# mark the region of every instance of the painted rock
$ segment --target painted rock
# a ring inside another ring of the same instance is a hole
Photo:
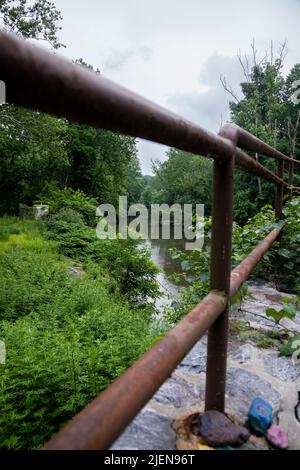
[[[215,449],[211,447],[206,445],[200,444],[198,444],[197,449],[198,450],[205,451],[209,450],[213,450]]]
[[[250,409],[248,413],[248,417],[249,423],[254,430],[264,434],[271,424],[273,410],[271,405],[259,397],[254,399],[251,405]]]
[[[226,445],[228,446],[217,447],[216,450],[223,450],[227,451],[230,450],[236,450],[231,446]]]
[[[247,429],[241,426],[235,424],[222,413],[215,410],[211,410],[199,415],[199,430],[200,434],[205,440],[207,444],[216,447],[230,445],[240,445],[247,441],[250,435]]]
[[[275,447],[276,447],[280,449],[287,449],[288,447],[288,435],[287,431],[280,426],[276,425],[273,425],[268,429],[267,434],[267,438],[270,443]]]

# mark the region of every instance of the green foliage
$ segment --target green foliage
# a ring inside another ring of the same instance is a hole
[[[253,340],[255,342],[259,341],[260,335],[258,331],[254,330],[249,330],[247,331],[240,331],[239,333],[239,337],[240,341],[245,342],[249,340]]]
[[[22,221],[5,217],[0,223],[0,339],[6,343],[7,356],[6,365],[0,365],[0,445],[2,449],[30,449],[39,447],[56,431],[70,419],[143,353],[148,349],[160,332],[150,320],[149,309],[138,308],[138,304],[128,303],[124,297],[115,295],[115,273],[120,272],[120,267],[146,274],[146,266],[143,262],[143,255],[139,260],[139,265],[135,268],[134,247],[128,248],[128,254],[118,246],[114,270],[110,273],[103,267],[104,259],[98,263],[86,262],[81,268],[81,277],[69,274],[70,260],[57,253],[57,242],[50,242],[44,239],[39,224],[33,221]],[[84,223],[81,215],[70,209],[64,209],[68,225],[82,224],[86,230],[90,230]]]
[[[85,265],[93,264],[97,263],[99,269],[108,273],[112,281],[111,287],[130,302],[144,306],[150,303],[151,299],[157,297],[159,291],[155,276],[159,270],[152,262],[150,258],[150,253],[146,247],[139,246],[139,241],[130,239],[124,240],[117,238],[113,240],[99,240],[96,236],[96,231],[86,225],[80,214],[71,209],[63,209],[47,219],[44,225],[46,230],[44,235],[49,239],[57,243],[59,251],[65,255],[78,260]]]
[[[46,40],[49,43],[56,49],[64,45],[58,42],[57,34],[60,29],[57,23],[62,20],[61,13],[55,8],[55,4],[46,0],[40,0],[32,2],[25,0],[0,0],[0,12],[3,25],[0,25],[13,32],[21,34],[25,38],[30,38]]]
[[[50,214],[55,214],[60,211],[60,215],[52,220],[56,220],[60,219],[66,222],[72,222],[70,219],[72,212],[68,213],[64,210],[68,209],[73,211],[73,215],[76,219],[75,211],[83,217],[86,224],[94,228],[96,224],[96,213],[97,203],[96,199],[88,196],[81,190],[74,190],[71,188],[59,189],[52,186],[44,188],[43,194],[39,195],[36,200],[36,203],[46,204],[49,205],[49,210]],[[78,218],[77,221],[79,223]]]
[[[69,123],[67,134],[68,150],[70,169],[68,173],[68,184],[74,189],[80,189],[90,196],[94,197],[101,203],[109,203],[118,208],[118,200],[119,196],[128,194],[128,181],[133,184],[134,173],[129,169],[136,164],[136,153],[135,140],[129,137],[125,137],[111,132],[73,123]]]
[[[0,185],[2,189],[0,200],[0,214],[18,214],[19,203],[30,205],[35,198],[44,188],[48,184],[64,185],[66,173],[69,167],[69,163],[66,148],[66,121],[57,118],[8,105],[2,105],[0,109],[0,118],[2,125],[0,129],[0,151],[1,155],[0,166]]]
[[[284,222],[275,222],[274,212],[271,206],[266,206],[243,226],[234,223],[233,228],[232,263],[234,267],[240,263],[256,246],[264,238],[275,228],[283,227],[279,241],[274,243],[272,247],[264,256],[262,260],[252,273],[262,275],[278,283],[284,281],[289,283],[291,289],[297,292],[300,286],[300,250],[299,246],[300,234],[300,198],[295,198],[286,204],[284,208]],[[166,312],[166,318],[172,323],[177,322],[181,317],[207,294],[209,286],[211,222],[211,218],[206,218],[204,223],[205,245],[203,251],[191,251],[184,253],[175,249],[171,250],[173,258],[181,259],[182,273],[176,275],[175,281],[183,280],[187,287],[181,288],[181,301],[176,300]],[[286,301],[282,312],[278,313],[268,310],[270,316],[292,316],[295,309],[293,303]],[[243,286],[232,300],[231,305],[242,301],[247,294],[247,288]]]
[[[298,197],[288,202],[283,209],[284,228],[281,236],[279,249],[273,251],[274,261],[273,261],[276,271],[276,277],[278,281],[283,280],[284,284],[290,287],[290,290],[300,294],[300,248],[299,244],[300,240],[300,198]]]
[[[239,307],[240,310],[244,299],[250,295],[248,289],[248,287],[246,283],[244,283],[233,296],[230,301],[230,306],[233,306],[237,304]]]
[[[265,338],[256,342],[256,346],[260,348],[265,349],[272,348],[277,346],[277,343],[275,339],[271,338]]]
[[[279,310],[275,310],[275,308],[268,308],[266,309],[266,313],[267,317],[270,317],[274,319],[276,324],[280,323],[280,322],[283,318],[287,318],[292,321],[295,317],[296,313],[296,309],[295,305],[291,305],[285,304],[284,307]]]
[[[295,352],[299,351],[300,343],[300,335],[294,335],[286,341],[283,344],[280,349],[280,356],[291,357]],[[300,359],[300,354],[297,355],[298,359]]]
[[[280,322],[283,318],[287,318],[291,320],[295,318],[296,312],[296,305],[298,301],[299,303],[299,298],[291,298],[285,297],[281,299],[284,303],[283,307],[279,310],[277,310],[273,308],[267,308],[266,311],[266,316],[274,319],[276,325],[280,323]]]
[[[164,163],[156,162],[154,166],[155,176],[149,180],[147,185],[142,195],[142,201],[147,204],[156,203],[163,203],[172,204],[176,203],[185,204],[192,203],[205,204],[205,211],[209,214],[211,209],[212,193],[212,163],[206,158],[171,148],[167,155],[168,159]]]
[[[285,45],[283,45],[281,53],[275,58],[273,50],[259,61],[254,52],[253,66],[248,66],[252,61],[248,58],[243,65],[246,81],[241,83],[242,98],[238,101],[230,103],[231,117],[233,122],[252,133],[262,140],[286,154],[299,158],[299,132],[295,134],[296,145],[293,149],[291,127],[296,125],[299,107],[290,100],[293,91],[292,86],[293,81],[300,79],[300,67],[297,63],[285,77],[283,73],[283,65],[285,53]],[[241,171],[236,171],[235,178],[234,220],[243,225],[247,219],[254,216],[264,204],[272,204],[274,199],[274,186],[268,182]],[[255,155],[258,161],[274,172],[276,163],[270,159],[259,155]],[[300,178],[296,175],[296,181]]]
[[[133,155],[130,163],[128,169],[127,183],[128,203],[129,207],[132,203],[133,204],[141,202],[141,198],[146,186],[146,181],[141,172],[140,164],[137,155]]]

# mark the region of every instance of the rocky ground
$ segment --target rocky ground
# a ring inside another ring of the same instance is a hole
[[[226,410],[235,414],[243,423],[246,419],[252,400],[256,397],[260,397],[273,405],[274,415],[274,422],[283,426],[289,432],[289,449],[300,449],[300,422],[296,419],[295,408],[299,400],[300,384],[300,365],[296,363],[290,358],[280,357],[276,349],[259,349],[251,339],[244,342],[239,341],[237,334],[232,332],[230,336],[228,362],[226,401]],[[176,434],[174,430],[174,421],[188,414],[203,408],[206,372],[206,336],[200,340],[120,437],[113,445],[112,449],[132,450],[136,449],[155,450],[172,450],[176,448]],[[234,310],[231,314],[231,323],[242,321],[248,321],[246,329],[266,332],[273,327],[273,323],[265,316],[265,309],[269,307],[281,308],[280,298],[285,294],[280,293],[269,284],[258,281],[250,284],[249,291],[251,295],[244,300],[241,310]],[[283,320],[282,324],[287,328],[300,333],[300,310],[294,321],[288,320]]]

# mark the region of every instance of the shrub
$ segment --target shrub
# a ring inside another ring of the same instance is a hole
[[[80,190],[74,190],[70,188],[63,189],[63,190],[54,188],[51,186],[45,190],[45,194],[38,196],[36,203],[49,204],[49,210],[50,214],[55,214],[63,209],[71,209],[82,215],[86,224],[92,227],[96,227],[96,213],[97,203],[96,199],[90,197]]]
[[[57,252],[58,242],[43,239],[37,221],[21,222],[15,219],[5,219],[6,235],[0,244],[1,255],[0,262],[0,340],[5,341],[7,354],[6,365],[0,365],[0,445],[2,449],[28,449],[37,448],[72,417],[148,349],[160,332],[150,319],[148,309],[133,307],[124,296],[116,296],[116,281],[113,277],[113,272],[121,276],[122,259],[130,273],[135,269],[136,275],[147,276],[146,264],[141,260],[141,266],[129,256],[135,256],[128,244],[125,257],[125,247],[119,244],[110,252],[106,249],[107,260],[116,259],[110,274],[93,261],[86,262],[81,276],[72,276],[67,272],[71,261]],[[83,224],[83,230],[89,230],[77,215],[69,212],[69,225]],[[124,283],[128,282],[132,293],[136,294],[134,281],[124,275]],[[141,288],[145,296],[150,290]],[[103,264],[105,248],[100,245],[103,252]],[[60,217],[56,217],[56,222],[61,223]],[[0,221],[0,228],[5,224]]]
[[[100,240],[96,237],[96,232],[85,224],[79,213],[69,209],[64,209],[51,216],[45,223],[46,231],[45,236],[57,243],[61,253],[78,260],[86,265],[90,263],[97,263],[99,270],[107,272],[113,280],[113,285],[117,286],[120,294],[132,302],[142,305],[149,304],[149,301],[157,296],[159,292],[155,276],[158,270],[151,260],[149,251],[144,247],[140,247],[138,241],[130,239]]]

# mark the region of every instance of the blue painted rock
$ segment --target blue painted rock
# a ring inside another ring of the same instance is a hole
[[[250,436],[250,434],[246,428],[235,424],[221,412],[215,410],[211,410],[199,415],[199,430],[200,434],[204,439],[208,445],[215,447],[234,446],[240,445],[247,441]]]
[[[268,429],[267,434],[267,438],[270,443],[275,447],[281,449],[287,449],[288,447],[288,435],[287,431],[280,426],[276,425],[273,425]]]
[[[253,400],[250,409],[248,413],[248,417],[249,423],[254,430],[261,433],[265,433],[268,428],[270,427],[272,419],[272,414],[273,410],[271,405],[262,399],[258,397]]]

